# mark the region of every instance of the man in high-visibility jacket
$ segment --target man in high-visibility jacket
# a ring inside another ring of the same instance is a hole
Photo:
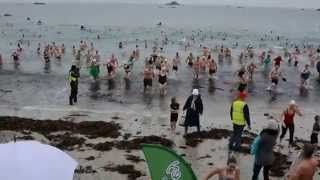
[[[251,129],[250,121],[250,117],[248,105],[245,103],[246,93],[244,92],[240,92],[239,96],[232,104],[230,112],[231,119],[233,123],[233,133],[230,139],[229,146],[229,148],[230,150],[239,151],[241,143],[241,138],[244,128],[246,125],[247,124],[249,129]]]
[[[77,102],[78,86],[79,70],[75,65],[72,65],[70,70],[69,73],[69,77],[68,77],[70,85],[71,91],[69,98],[69,104],[72,105]]]

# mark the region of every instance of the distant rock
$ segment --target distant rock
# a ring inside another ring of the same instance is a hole
[[[3,16],[8,17],[12,16],[12,14],[5,13]]]
[[[180,6],[181,4],[176,1],[171,1],[170,3],[166,3],[165,5],[170,6]]]
[[[34,2],[31,4],[38,5],[46,5],[46,3],[42,2]]]
[[[38,20],[37,23],[37,25],[42,25],[44,23],[40,20]]]
[[[320,7],[319,9],[316,10],[319,11],[320,11]]]

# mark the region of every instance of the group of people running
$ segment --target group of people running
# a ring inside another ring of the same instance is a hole
[[[282,151],[283,145],[283,140],[289,128],[289,154],[292,153],[292,148],[296,145],[294,141],[295,121],[295,115],[303,116],[303,114],[294,100],[291,100],[286,109],[281,113],[280,120],[269,114],[265,114],[268,120],[262,130],[254,140],[251,145],[251,154],[254,155],[254,162],[252,180],[258,180],[259,174],[262,168],[264,180],[269,180],[269,173],[275,162],[274,150],[275,152],[278,146],[278,153]],[[221,179],[236,180],[240,180],[240,171],[235,154],[236,152],[241,151],[242,145],[242,135],[246,126],[251,130],[251,124],[249,107],[246,102],[247,94],[245,91],[239,91],[238,96],[232,103],[230,110],[230,116],[233,126],[233,132],[229,140],[229,155],[227,165],[213,169],[205,178],[207,180],[216,175]],[[314,122],[310,137],[310,141],[304,145],[303,150],[299,157],[294,161],[285,177],[288,180],[312,180],[315,175],[318,166],[320,166],[320,158],[313,155],[317,154],[318,140],[318,135],[320,132],[320,116],[316,115],[314,118]],[[203,105],[201,96],[198,89],[194,89],[186,101],[183,107],[184,114],[181,120],[183,124],[179,123],[185,127],[185,136],[188,132],[188,127],[197,127],[197,131],[200,132],[200,117],[203,113]],[[170,118],[170,122],[172,133],[175,133],[179,115],[179,108],[180,106],[175,97],[173,97],[170,106],[171,111]]]

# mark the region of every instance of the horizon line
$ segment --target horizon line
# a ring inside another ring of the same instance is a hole
[[[119,4],[138,5],[161,5],[165,6],[166,4],[167,3],[149,2],[119,2],[113,1],[115,2],[109,1],[111,2],[95,1],[81,1],[79,2],[75,1],[65,2],[61,0],[61,1],[50,2],[44,1],[35,1],[25,2],[13,1],[7,0],[9,1],[1,1],[0,4],[2,3],[11,4],[27,4],[40,3],[38,2],[47,4],[45,5],[52,4]],[[316,10],[320,8],[314,7],[305,7],[287,6],[283,6],[263,5],[265,6],[259,5],[237,4],[213,3],[187,3],[189,2],[178,5],[178,6],[182,6],[186,5],[187,6],[191,5],[196,6],[213,6],[222,7],[220,6],[227,7],[246,8],[274,8],[293,9],[310,9]]]

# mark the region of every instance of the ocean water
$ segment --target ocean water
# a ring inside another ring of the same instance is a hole
[[[130,37],[133,38],[147,38],[151,36],[155,33],[156,23],[161,22],[165,25],[159,29],[171,32],[178,31],[188,32],[200,29],[209,33],[225,32],[243,37],[248,36],[260,36],[267,32],[272,31],[293,39],[308,39],[319,40],[320,36],[320,12],[310,9],[301,10],[297,9],[271,8],[240,8],[224,6],[180,6],[176,8],[170,8],[158,5],[111,4],[69,4],[50,4],[43,6],[38,6],[30,4],[1,4],[0,9],[0,14],[8,13],[14,15],[11,17],[1,17],[0,19],[2,32],[5,23],[11,23],[20,30],[28,30],[24,33],[48,32],[48,40],[57,40],[62,38],[68,40],[78,40],[79,35],[83,37],[90,37],[90,35],[78,32],[80,25],[84,25],[89,28],[94,32],[104,33],[106,39],[110,40],[118,38],[121,39]],[[44,25],[38,26],[34,23],[39,20],[43,21]],[[63,35],[59,36],[54,33],[62,30]],[[31,18],[31,22],[26,21],[27,16]],[[11,31],[12,34],[19,35],[16,31]],[[109,32],[110,27],[113,31]]]
[[[196,43],[212,47],[219,45],[231,46],[237,41],[241,47],[245,47],[249,44],[260,45],[267,47],[284,46],[284,40],[288,39],[289,43],[301,44],[305,43],[320,44],[320,13],[312,9],[301,10],[297,9],[271,8],[239,8],[228,6],[181,6],[174,8],[159,5],[111,4],[89,4],[54,3],[42,6],[19,3],[0,3],[0,51],[7,60],[16,46],[17,42],[21,39],[30,41],[30,50],[26,51],[25,59],[36,59],[34,52],[38,43],[48,43],[55,42],[59,44],[64,43],[69,51],[73,44],[78,46],[80,39],[95,43],[95,48],[100,50],[100,54],[104,57],[110,56],[111,53],[119,53],[117,47],[119,41],[127,41],[130,51],[138,44],[144,48],[143,40],[147,40],[150,48],[155,41],[161,41],[164,37],[161,32],[165,32],[172,44],[166,48],[166,52],[172,56],[178,50],[184,50],[178,43],[180,39],[199,33],[207,38],[202,42]],[[85,26],[89,31],[79,31],[81,25]],[[4,13],[10,13],[12,17],[3,17]],[[281,41],[274,41],[276,36],[281,36]],[[36,25],[39,20],[43,21],[43,25]],[[263,43],[259,41],[262,37],[266,39]],[[160,22],[164,24],[160,27],[156,26]],[[101,40],[95,39],[99,33]],[[27,21],[28,16],[31,20]],[[31,62],[27,63],[33,66]]]

